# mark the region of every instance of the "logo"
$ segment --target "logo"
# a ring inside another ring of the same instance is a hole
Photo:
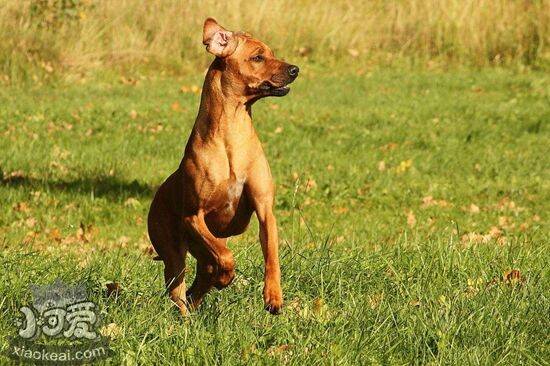
[[[88,300],[86,287],[81,284],[70,286],[57,279],[53,284],[44,286],[30,285],[33,301],[31,306],[21,306],[20,311],[20,316],[15,322],[17,329],[17,336],[10,338],[9,357],[20,361],[44,364],[78,364],[89,363],[112,356],[112,351],[108,346],[107,340],[96,329],[99,324],[98,310],[96,304]]]

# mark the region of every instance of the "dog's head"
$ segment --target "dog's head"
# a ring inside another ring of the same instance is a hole
[[[256,100],[268,96],[282,96],[287,95],[290,89],[288,85],[298,76],[299,70],[297,66],[289,64],[276,58],[270,48],[262,42],[243,32],[232,32],[225,29],[212,18],[207,18],[204,24],[203,33],[203,42],[206,46],[207,51],[215,55],[222,65],[223,75],[223,85],[237,95],[244,96],[248,100]]]

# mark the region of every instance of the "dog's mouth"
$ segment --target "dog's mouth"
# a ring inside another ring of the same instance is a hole
[[[268,96],[285,96],[290,91],[290,87],[288,85],[278,86],[275,85],[269,81],[263,81],[257,89],[261,94]]]

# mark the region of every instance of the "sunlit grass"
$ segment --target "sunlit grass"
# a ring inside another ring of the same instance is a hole
[[[445,73],[398,71],[349,72],[323,70],[306,64],[288,97],[261,101],[254,108],[254,119],[278,185],[276,211],[280,228],[282,269],[286,306],[281,316],[273,317],[262,309],[262,262],[256,222],[246,234],[229,242],[237,260],[237,279],[227,290],[210,294],[202,308],[183,321],[163,292],[161,263],[151,260],[144,218],[156,186],[177,167],[197,109],[201,74],[178,79],[90,81],[77,85],[64,84],[0,90],[0,197],[4,214],[0,215],[1,263],[0,344],[5,348],[19,307],[30,300],[29,283],[48,283],[58,276],[69,282],[83,280],[89,287],[93,298],[104,310],[105,323],[117,330],[111,344],[117,355],[114,363],[167,364],[315,363],[348,364],[544,364],[548,359],[548,216],[549,78],[544,72],[517,74],[499,69]],[[118,298],[104,298],[104,285],[113,280],[123,288]],[[190,259],[188,283],[194,270]]]

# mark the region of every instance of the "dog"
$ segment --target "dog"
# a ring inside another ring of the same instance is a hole
[[[203,27],[203,42],[207,51],[215,56],[205,76],[199,110],[181,162],[177,170],[166,179],[156,192],[148,216],[148,230],[150,239],[159,257],[164,262],[164,278],[168,294],[183,316],[198,307],[207,293],[214,287],[221,290],[229,285],[235,277],[235,262],[233,254],[227,245],[227,238],[244,233],[254,212],[258,216],[260,237],[265,267],[263,297],[266,310],[273,314],[279,313],[283,303],[278,247],[277,223],[273,211],[275,189],[269,165],[252,122],[251,108],[256,101],[269,96],[285,96],[290,90],[288,85],[298,77],[299,68],[276,58],[268,46],[244,32],[227,31],[212,18],[207,18]],[[186,292],[184,280],[185,260],[188,251],[196,260],[196,276],[190,288]]]

